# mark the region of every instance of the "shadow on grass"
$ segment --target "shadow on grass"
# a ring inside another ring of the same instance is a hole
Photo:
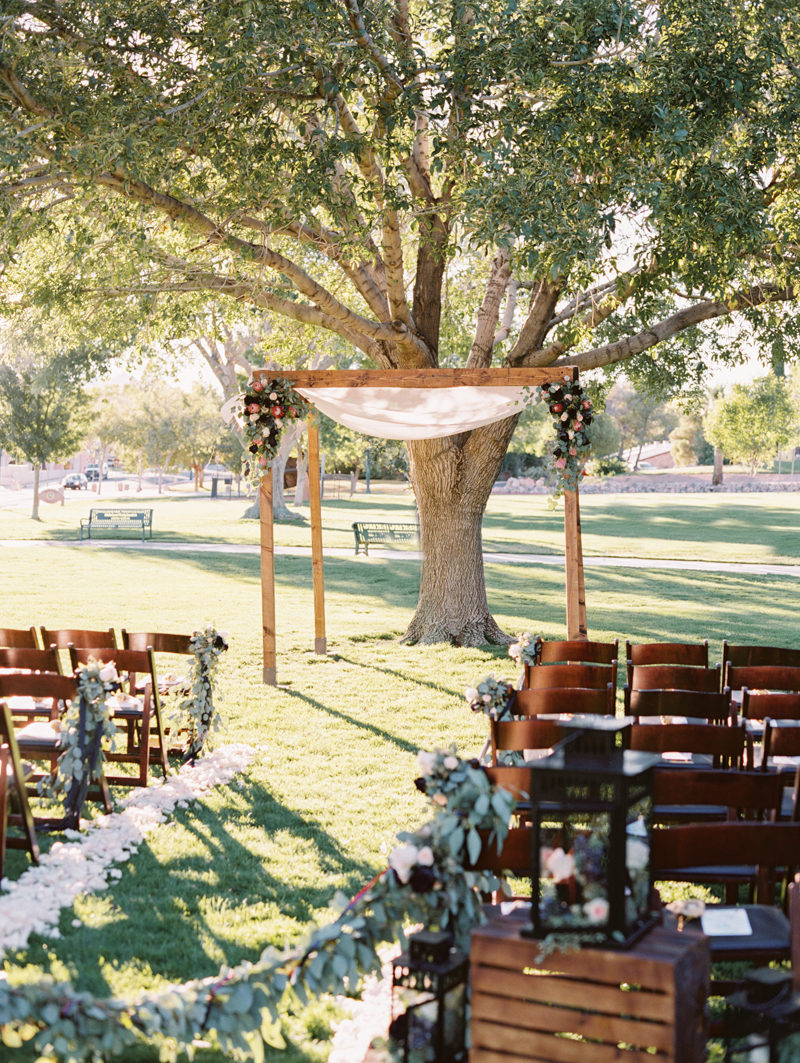
[[[461,692],[435,682],[408,675],[394,669],[383,667],[369,662],[348,657],[340,653],[336,653],[337,659],[354,666],[379,672],[397,678],[406,683],[411,683],[458,698],[462,696]],[[374,638],[358,637],[350,640],[359,642],[372,641],[379,642],[384,640],[383,636],[375,636]],[[497,647],[504,651],[506,647]]]
[[[326,714],[382,739],[403,751],[416,755],[420,744],[410,742],[374,725],[359,719],[339,710],[330,707],[299,691],[286,688],[285,693],[288,697],[295,698],[313,707]],[[341,657],[338,659],[347,660]]]

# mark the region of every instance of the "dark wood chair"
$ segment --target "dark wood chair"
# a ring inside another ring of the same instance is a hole
[[[674,869],[696,868],[700,871],[707,865],[732,868],[742,864],[757,866],[757,904],[744,906],[754,933],[747,936],[709,937],[712,961],[745,960],[754,962],[791,959],[792,936],[789,921],[779,907],[772,907],[776,898],[776,886],[782,878],[789,882],[800,862],[800,823],[727,822],[682,825],[654,830],[651,839],[651,864],[656,881],[673,881]]]
[[[13,717],[21,717],[30,720],[42,717],[49,720],[57,720],[62,713],[65,701],[72,698],[74,691],[74,682],[73,678],[49,672],[45,672],[0,674],[0,699],[4,700],[8,705]]]
[[[695,758],[702,757],[709,758],[714,769],[734,768],[739,770],[745,765],[746,733],[744,723],[733,726],[725,726],[713,724],[635,724],[632,728],[630,749],[662,754],[690,754],[695,767],[699,766]]]
[[[664,690],[668,689],[715,693],[721,692],[721,669],[719,665],[711,668],[673,665],[646,665],[642,666],[633,666],[627,686],[632,690]]]
[[[625,714],[638,718],[645,717],[683,717],[693,720],[703,720],[718,723],[727,723],[731,717],[730,691],[726,689],[721,694],[701,691],[666,689],[632,689],[626,685],[624,691]]]
[[[2,647],[0,651],[0,672],[47,672],[60,674],[61,670],[57,652],[53,649],[36,649],[28,647]]]
[[[117,644],[116,636],[113,628],[103,630],[81,629],[51,629],[41,626],[40,630],[43,644],[46,648],[53,647],[58,651],[67,651],[71,644],[79,647],[86,646],[115,648]]]
[[[768,719],[793,720],[800,721],[800,693],[782,693],[757,690],[751,690],[747,687],[742,687],[741,715],[743,719],[754,721],[762,721]]]
[[[518,690],[513,692],[508,704],[509,711],[517,716],[559,715],[564,714],[588,714],[609,715],[614,713],[615,692],[611,683],[607,683],[604,687],[595,689],[564,687],[551,687]]]
[[[541,641],[539,665],[568,664],[590,664],[606,666],[611,672],[606,681],[611,681],[616,689],[618,659],[619,639],[609,643],[584,640]],[[531,665],[525,665],[525,685],[527,686]]]
[[[526,750],[547,750],[565,737],[565,729],[553,721],[538,719],[535,715],[508,721],[491,720],[491,744],[492,766],[498,766],[498,755],[502,752],[515,752],[524,756]]]
[[[21,648],[40,649],[37,637],[35,625],[25,629],[0,628],[0,647],[9,648]]]
[[[800,692],[800,667],[777,665],[759,665],[737,666],[729,664],[726,672],[727,678],[726,685],[734,692],[742,691],[745,687],[753,691]]]
[[[708,667],[708,641],[693,644],[675,643],[655,643],[635,644],[626,640],[625,646],[627,674],[627,683],[631,684],[632,667],[664,664],[688,667]]]
[[[615,710],[615,687],[611,680],[609,666],[580,664],[552,664],[528,669],[527,690],[540,690],[556,688],[563,689],[591,689],[605,691],[608,697],[607,713],[613,714]]]
[[[800,649],[766,646],[728,645],[728,641],[723,641],[722,648],[722,665],[725,684],[735,690],[737,686],[728,679],[727,672],[730,667],[753,667],[770,666],[796,668],[800,668]],[[756,686],[756,684],[743,684],[745,685]]]
[[[125,649],[145,651],[151,648],[157,656],[162,654],[171,658],[181,657],[193,659],[194,655],[191,648],[192,635],[158,632],[128,632],[122,628],[122,641]],[[185,695],[188,689],[186,676],[179,676],[175,682],[169,682],[159,669],[159,690],[162,697],[174,693]]]
[[[33,864],[38,864],[40,855],[33,816],[28,802],[25,770],[17,743],[12,718],[7,705],[0,699],[0,879],[5,875],[5,851],[10,848],[27,850]],[[21,829],[22,837],[8,836],[8,826]],[[14,812],[13,805],[18,806]]]
[[[29,761],[49,761],[49,771],[30,775],[26,781],[34,783],[56,770],[58,757],[61,751],[59,745],[60,729],[56,729],[51,725],[62,714],[68,703],[73,701],[79,695],[75,677],[46,673],[0,676],[0,696],[13,706],[15,698],[24,696],[41,705],[43,709],[49,704],[55,715],[51,715],[47,721],[32,721],[16,731],[16,741],[22,757]],[[102,803],[107,814],[113,810],[106,779],[102,774],[98,785],[87,790],[86,797]],[[38,823],[51,827],[60,821],[51,818],[37,819]],[[38,793],[34,786],[27,791],[34,796]],[[78,817],[80,813],[79,807],[74,812]],[[14,716],[17,711],[14,707],[11,711]],[[42,710],[39,715],[47,714]]]
[[[673,824],[681,822],[706,822],[735,821],[740,819],[776,821],[780,814],[783,796],[783,783],[777,776],[754,771],[689,769],[675,770],[669,766],[654,771],[654,802],[653,821],[658,824]]]
[[[790,820],[795,822],[800,821],[800,760],[800,727],[793,722],[766,719],[765,724],[761,770],[766,773],[771,771],[783,787],[786,777],[793,775],[794,783],[784,804],[783,810]],[[782,757],[791,758],[796,762],[783,765],[771,763],[772,757]]]
[[[107,776],[112,785],[147,787],[149,763],[160,763],[165,779],[169,772],[166,738],[156,674],[155,662],[152,650],[142,651],[113,649],[106,647],[81,647],[69,646],[72,671],[92,659],[106,663],[114,663],[123,686],[129,696],[136,699],[136,704],[114,707],[113,720],[126,728],[126,752],[107,753],[107,760],[112,762],[138,764],[139,768],[138,776],[123,775]],[[138,677],[147,679],[141,698],[136,697]],[[154,732],[158,748],[151,750],[151,722],[155,725]]]

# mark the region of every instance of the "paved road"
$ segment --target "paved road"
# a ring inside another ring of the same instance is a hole
[[[74,540],[0,540],[0,549],[22,549],[141,550],[153,552],[206,553],[237,554],[258,556],[261,548],[256,544],[235,544],[200,542],[177,542],[122,540],[94,540],[81,542]],[[585,569],[616,568],[717,572],[744,575],[768,575],[800,577],[800,566],[753,563],[741,563],[586,556],[583,561]],[[544,565],[562,567],[565,563],[564,555],[551,555],[496,553],[483,554],[486,564]],[[417,561],[421,559],[420,552],[374,549],[368,558],[359,557],[359,561],[368,563],[371,559]],[[275,555],[311,557],[310,547],[275,546]],[[355,559],[351,548],[324,548],[324,557]]]

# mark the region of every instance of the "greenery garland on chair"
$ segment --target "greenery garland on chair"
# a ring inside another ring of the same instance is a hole
[[[133,1001],[97,999],[47,977],[35,984],[12,986],[0,979],[0,1024],[5,1045],[17,1048],[30,1039],[43,1058],[66,1063],[101,1063],[143,1039],[159,1047],[160,1059],[174,1063],[181,1052],[192,1053],[192,1042],[199,1037],[213,1040],[223,1052],[238,1060],[263,1060],[263,1046],[284,1047],[277,1006],[290,990],[303,1002],[320,993],[356,994],[360,977],[382,970],[378,949],[385,942],[404,938],[403,925],[423,922],[428,927],[451,930],[459,946],[468,950],[470,931],[482,921],[481,896],[501,886],[493,874],[471,870],[483,845],[479,831],[488,831],[489,844],[503,845],[515,803],[513,796],[490,783],[475,761],[461,761],[453,748],[419,756],[422,775],[417,784],[433,803],[434,816],[414,832],[402,832],[385,868],[350,902],[339,892],[330,905],[335,917],[325,926],[310,925],[299,946],[291,950],[265,949],[258,962],[223,968],[216,976],[141,994]]]
[[[106,703],[108,695],[118,688],[118,675],[113,664],[100,665],[91,658],[88,663],[76,672],[79,697],[71,702],[62,720],[58,745],[62,751],[58,757],[56,773],[40,780],[38,787],[40,793],[52,799],[64,793],[65,816],[53,829],[77,828],[90,783],[100,780],[104,761],[103,740],[107,739],[112,750],[117,729],[111,717],[111,711]]]
[[[243,460],[249,463],[248,478],[257,484],[271,465],[279,450],[281,433],[287,421],[307,419],[312,407],[286,380],[277,378],[269,380],[253,379],[248,382],[246,391],[240,398],[241,406],[236,409],[247,440],[247,451],[251,457]]]
[[[190,667],[189,679],[191,684],[189,695],[182,700],[175,715],[185,714],[190,734],[187,748],[183,757],[183,763],[193,762],[201,751],[212,728],[216,732],[222,725],[222,718],[215,708],[214,701],[216,680],[215,676],[220,657],[228,648],[227,633],[217,631],[213,625],[207,624],[203,630],[194,632],[189,645],[195,658]]]

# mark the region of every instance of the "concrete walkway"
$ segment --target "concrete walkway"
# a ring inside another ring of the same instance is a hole
[[[113,541],[93,540],[83,542],[72,540],[0,540],[0,549],[21,549],[140,550],[151,552],[209,553],[259,555],[261,546],[255,544],[237,544],[198,542],[179,542],[120,540]],[[790,576],[800,579],[800,566],[753,563],[743,563],[658,559],[584,556],[585,569],[618,568],[716,572],[750,576],[755,575]],[[486,552],[483,556],[486,564],[545,565],[563,567],[565,563],[564,555],[552,555],[497,553]],[[360,554],[358,561],[381,560],[419,561],[422,555],[417,551],[373,549],[368,559]],[[311,547],[275,546],[275,555],[311,558]],[[351,548],[324,548],[324,557],[356,560]]]

